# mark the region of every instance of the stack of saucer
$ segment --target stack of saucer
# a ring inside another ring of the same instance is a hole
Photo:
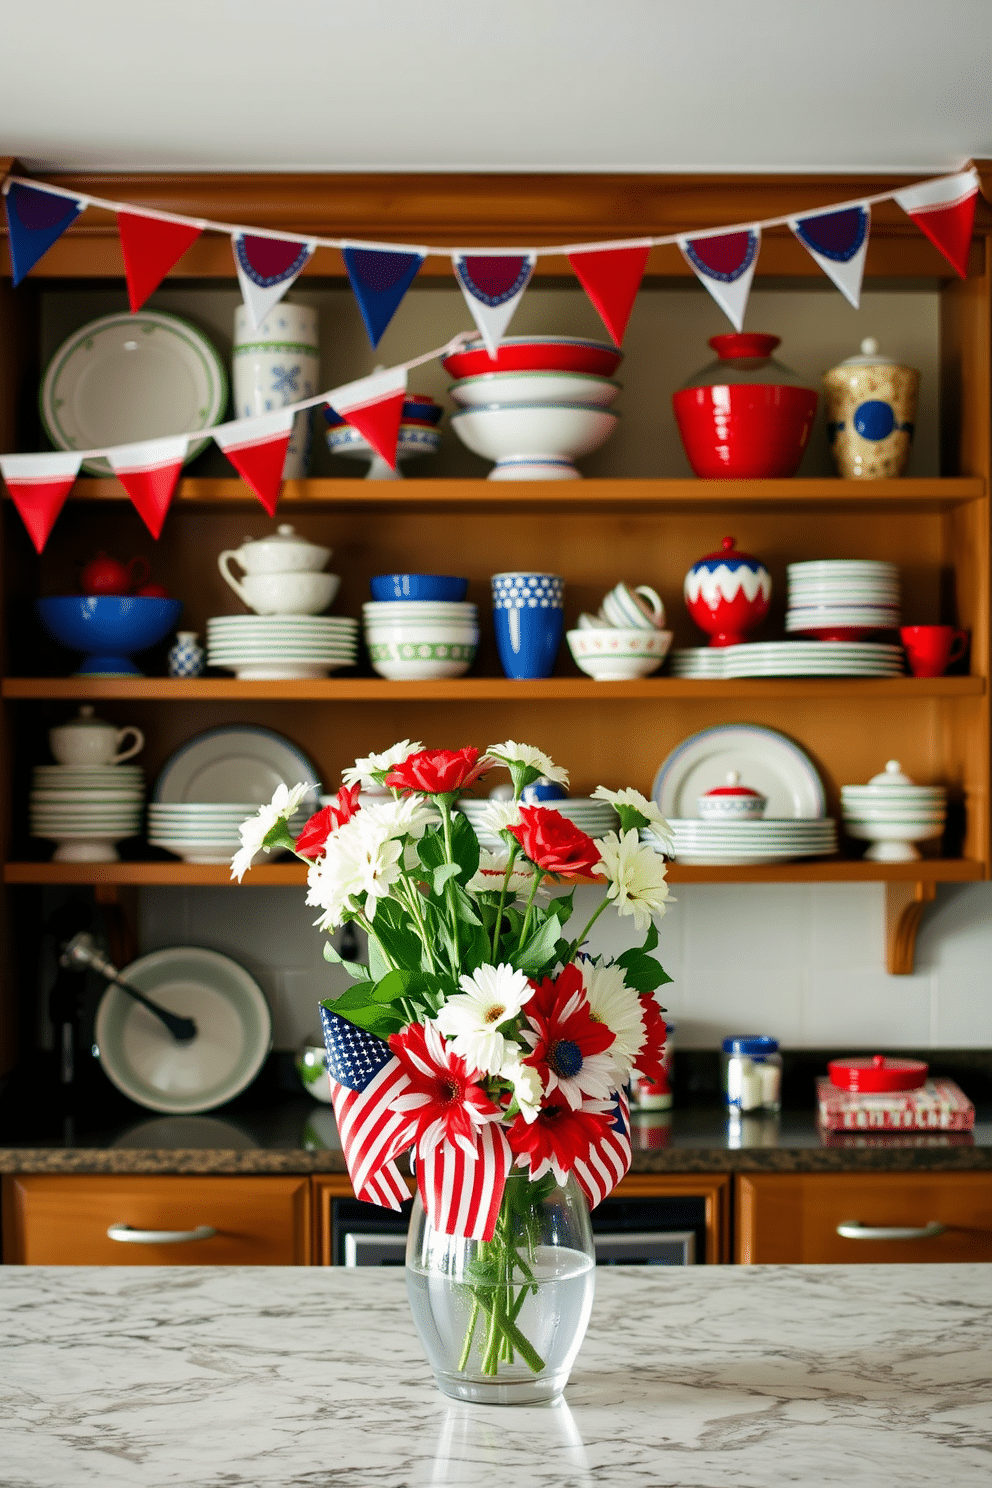
[[[773,863],[808,857],[831,855],[837,852],[836,823],[832,818],[736,820],[710,820],[669,818],[674,840],[674,856],[677,861],[688,864],[722,866]],[[658,849],[658,839],[642,830],[640,839]]]
[[[208,662],[211,666],[233,671],[240,680],[276,680],[326,677],[330,672],[354,664],[357,656],[358,622],[350,617],[300,615],[229,615],[210,618],[207,622]]]
[[[145,795],[144,775],[140,767],[124,764],[83,767],[40,764],[34,768],[29,806],[30,830],[33,836],[57,842],[53,862],[113,862],[119,859],[114,843],[139,835]]]
[[[617,814],[608,802],[592,798],[564,798],[535,803],[557,811],[590,837],[597,839],[618,828]],[[481,846],[491,851],[499,851],[505,847],[504,839],[486,830],[483,824],[486,812],[493,803],[489,799],[461,798],[457,803],[457,808],[465,814],[476,833]]]
[[[189,802],[169,803],[154,801],[148,807],[148,840],[151,845],[166,849],[189,863],[216,864],[228,863],[241,846],[239,831],[240,824],[257,812],[258,806],[252,803],[207,803]],[[290,822],[290,831],[295,837],[301,831],[309,813],[299,812]]]
[[[732,648],[704,646],[701,647],[682,648],[671,651],[669,655],[669,671],[672,676],[698,679],[705,678],[723,679],[725,675],[725,653]]]
[[[894,563],[868,560],[842,561],[824,561],[795,563],[788,565],[788,587],[789,605],[785,626],[787,632],[804,634],[820,640],[857,641],[875,632],[898,629],[900,622],[900,584],[898,567]]]
[[[867,642],[798,640],[744,644],[722,648],[703,647],[683,649],[672,654],[672,675],[688,678],[721,678],[725,680],[770,677],[893,677],[903,675],[903,655],[901,646]]]

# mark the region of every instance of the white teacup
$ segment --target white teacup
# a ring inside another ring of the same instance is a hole
[[[249,608],[262,615],[277,614],[320,614],[330,605],[337,593],[341,578],[335,574],[315,572],[285,572],[246,574],[241,580],[235,578],[223,561],[228,555],[222,554],[219,563],[220,570],[227,583]]]
[[[592,615],[587,612],[579,613],[577,620],[578,629],[606,629],[610,628],[610,622],[597,615]]]
[[[620,582],[604,597],[599,615],[611,625],[620,628],[661,629],[665,623],[665,608],[660,596],[650,586],[642,585],[632,589],[625,582]]]
[[[86,767],[114,765],[132,757],[143,749],[145,741],[142,731],[133,725],[119,730],[111,724],[95,717],[93,705],[82,705],[77,718],[49,730],[49,744],[54,758],[61,766]],[[122,747],[129,737],[133,740],[127,747]]]

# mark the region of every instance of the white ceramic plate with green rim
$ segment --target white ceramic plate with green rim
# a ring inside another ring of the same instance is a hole
[[[55,448],[69,450],[113,446],[209,428],[222,420],[229,400],[226,368],[212,344],[198,328],[178,316],[147,310],[132,315],[125,312],[104,316],[83,326],[62,343],[46,369],[39,394],[40,413],[47,434]],[[89,474],[106,475],[114,473],[104,458],[83,461],[83,467]],[[189,463],[208,445],[209,439],[190,441],[185,463]]]
[[[174,1114],[193,1114],[212,1109],[235,1097],[257,1076],[271,1044],[271,1017],[264,995],[252,977],[235,961],[214,951],[196,947],[174,947],[153,952],[123,968],[122,976],[169,1010],[196,1020],[197,1037],[186,1044],[177,1043],[158,1018],[116,986],[109,986],[98,1007],[94,1032],[100,1060],[110,1080],[127,1096],[147,1109]]]
[[[257,726],[245,725],[210,729],[179,748],[166,763],[155,785],[154,802],[229,803],[255,802],[257,806],[269,802],[279,783],[291,787],[301,781],[310,786],[299,808],[313,814],[320,791],[319,776],[313,763],[289,740],[274,731]]]

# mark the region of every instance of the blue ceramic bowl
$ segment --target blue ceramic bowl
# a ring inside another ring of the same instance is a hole
[[[67,648],[87,654],[77,674],[98,675],[141,675],[138,668],[127,658],[133,653],[144,651],[163,639],[175,625],[182,610],[182,601],[154,597],[132,596],[92,596],[78,595],[39,599],[36,603],[39,616],[45,628],[54,639]]]
[[[370,588],[373,600],[387,602],[402,600],[462,602],[467,591],[468,579],[460,577],[424,574],[388,574],[370,578]]]

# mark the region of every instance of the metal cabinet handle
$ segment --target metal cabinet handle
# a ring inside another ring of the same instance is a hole
[[[216,1236],[217,1232],[213,1226],[201,1225],[191,1230],[165,1230],[137,1229],[125,1224],[114,1224],[107,1229],[107,1238],[117,1242],[144,1244],[177,1244],[207,1240]]]
[[[866,1226],[855,1220],[848,1220],[837,1225],[836,1232],[840,1237],[847,1239],[876,1241],[925,1240],[937,1237],[946,1232],[947,1226],[939,1222],[933,1221],[923,1226]]]

